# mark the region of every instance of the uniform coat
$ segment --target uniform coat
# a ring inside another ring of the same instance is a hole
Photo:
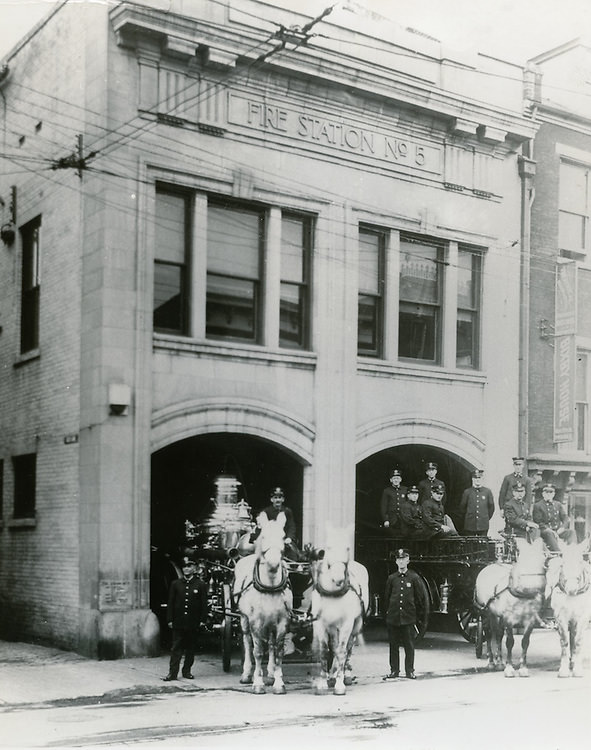
[[[525,538],[528,522],[532,520],[531,517],[530,507],[527,501],[514,498],[512,498],[506,502],[504,507],[505,519],[505,532],[512,533],[519,537]]]
[[[404,524],[406,537],[410,539],[424,539],[430,535],[423,520],[423,514],[421,506],[418,502],[413,502],[407,497],[401,504],[401,517]]]
[[[532,511],[532,520],[538,524],[541,531],[549,529],[556,531],[565,527],[567,519],[567,515],[561,503],[555,500],[548,502],[543,499],[534,503]]]
[[[387,487],[383,490],[380,507],[382,522],[389,521],[389,531],[400,536],[404,536],[405,528],[401,512],[402,503],[406,498],[407,488],[402,485],[398,487],[391,486]]]
[[[183,676],[189,677],[194,660],[196,641],[199,625],[205,620],[207,613],[207,586],[196,574],[189,579],[183,578],[173,581],[170,588],[167,610],[167,620],[172,627],[172,640],[168,679],[176,679],[182,657],[184,652]]]
[[[471,487],[464,490],[459,505],[459,513],[463,523],[463,529],[465,533],[469,533],[487,532],[489,528],[489,522],[494,512],[494,500],[492,492],[489,488],[483,487],[479,488]]]
[[[532,494],[533,490],[532,480],[528,477],[520,474],[511,473],[504,477],[499,493],[498,503],[501,510],[503,510],[506,502],[513,498],[513,487],[519,483],[523,484],[525,488],[525,500],[531,507],[533,496]]]
[[[442,531],[442,526],[445,525],[445,511],[442,502],[432,497],[423,503],[422,508],[423,521],[431,535]]]
[[[414,629],[415,625],[425,612],[427,604],[424,586],[418,574],[408,568],[405,572],[397,571],[389,576],[386,583],[385,598],[387,608],[386,620],[389,642],[389,657],[391,674],[398,676],[400,667],[399,647],[404,647],[405,655],[405,669],[407,676],[414,675],[414,640],[415,636]]]
[[[447,497],[445,483],[436,477],[433,480],[426,478],[420,481],[417,486],[419,490],[419,503],[422,504],[431,498],[431,492],[434,487],[440,487],[443,491],[442,502],[445,507]]]

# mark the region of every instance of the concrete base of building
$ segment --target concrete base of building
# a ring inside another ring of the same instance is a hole
[[[103,612],[96,610],[82,611],[80,619],[80,632],[78,652],[88,657],[103,660],[144,656],[151,657],[160,655],[160,626],[156,616],[150,609],[134,609],[125,611],[111,612]]]

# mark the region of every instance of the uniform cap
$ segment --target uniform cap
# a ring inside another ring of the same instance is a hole
[[[278,486],[274,488],[273,489],[271,493],[271,497],[285,497],[284,490],[280,487]]]
[[[516,456],[512,458],[513,463],[514,462],[522,462],[524,461],[524,457]]]
[[[409,551],[405,548],[400,548],[396,550],[396,559],[400,559],[402,558],[409,557]]]
[[[196,565],[195,561],[191,558],[189,557],[185,557],[183,558],[182,567],[183,567]]]
[[[438,469],[438,464],[434,462],[428,462],[426,466],[426,470],[433,469]]]
[[[390,471],[389,476],[391,478],[394,476],[401,476],[401,473],[399,469],[395,468]]]
[[[483,471],[477,469],[473,471],[471,475],[474,478],[482,478],[483,474]]]
[[[544,491],[550,491],[555,492],[555,488],[553,484],[549,483],[548,483],[544,485],[542,489]]]
[[[409,494],[414,493],[419,494],[419,490],[417,486],[415,485],[414,485],[409,488],[408,487],[407,494]]]
[[[524,490],[526,489],[524,484],[522,482],[518,482],[513,485],[513,491],[519,491]]]
[[[439,485],[434,485],[431,490],[432,494],[440,495],[444,495],[444,490],[443,486]]]

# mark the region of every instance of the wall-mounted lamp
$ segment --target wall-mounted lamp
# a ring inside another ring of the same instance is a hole
[[[119,383],[111,383],[108,388],[109,412],[111,415],[118,416],[124,416],[128,415],[131,401],[131,390],[128,385]]]
[[[10,223],[4,223],[0,229],[0,238],[5,245],[9,246],[13,246],[16,236],[16,230],[14,224]]]

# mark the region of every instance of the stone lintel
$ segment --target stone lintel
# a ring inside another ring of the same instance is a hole
[[[230,69],[235,67],[237,58],[236,54],[228,52],[224,50],[208,47],[205,56],[205,63],[207,67],[212,67],[220,69]]]
[[[500,143],[504,142],[507,132],[503,130],[486,125],[479,128],[479,134],[482,141],[490,143]]]
[[[478,123],[464,119],[459,118],[455,118],[452,125],[452,130],[455,134],[462,135],[476,135],[478,126]]]

